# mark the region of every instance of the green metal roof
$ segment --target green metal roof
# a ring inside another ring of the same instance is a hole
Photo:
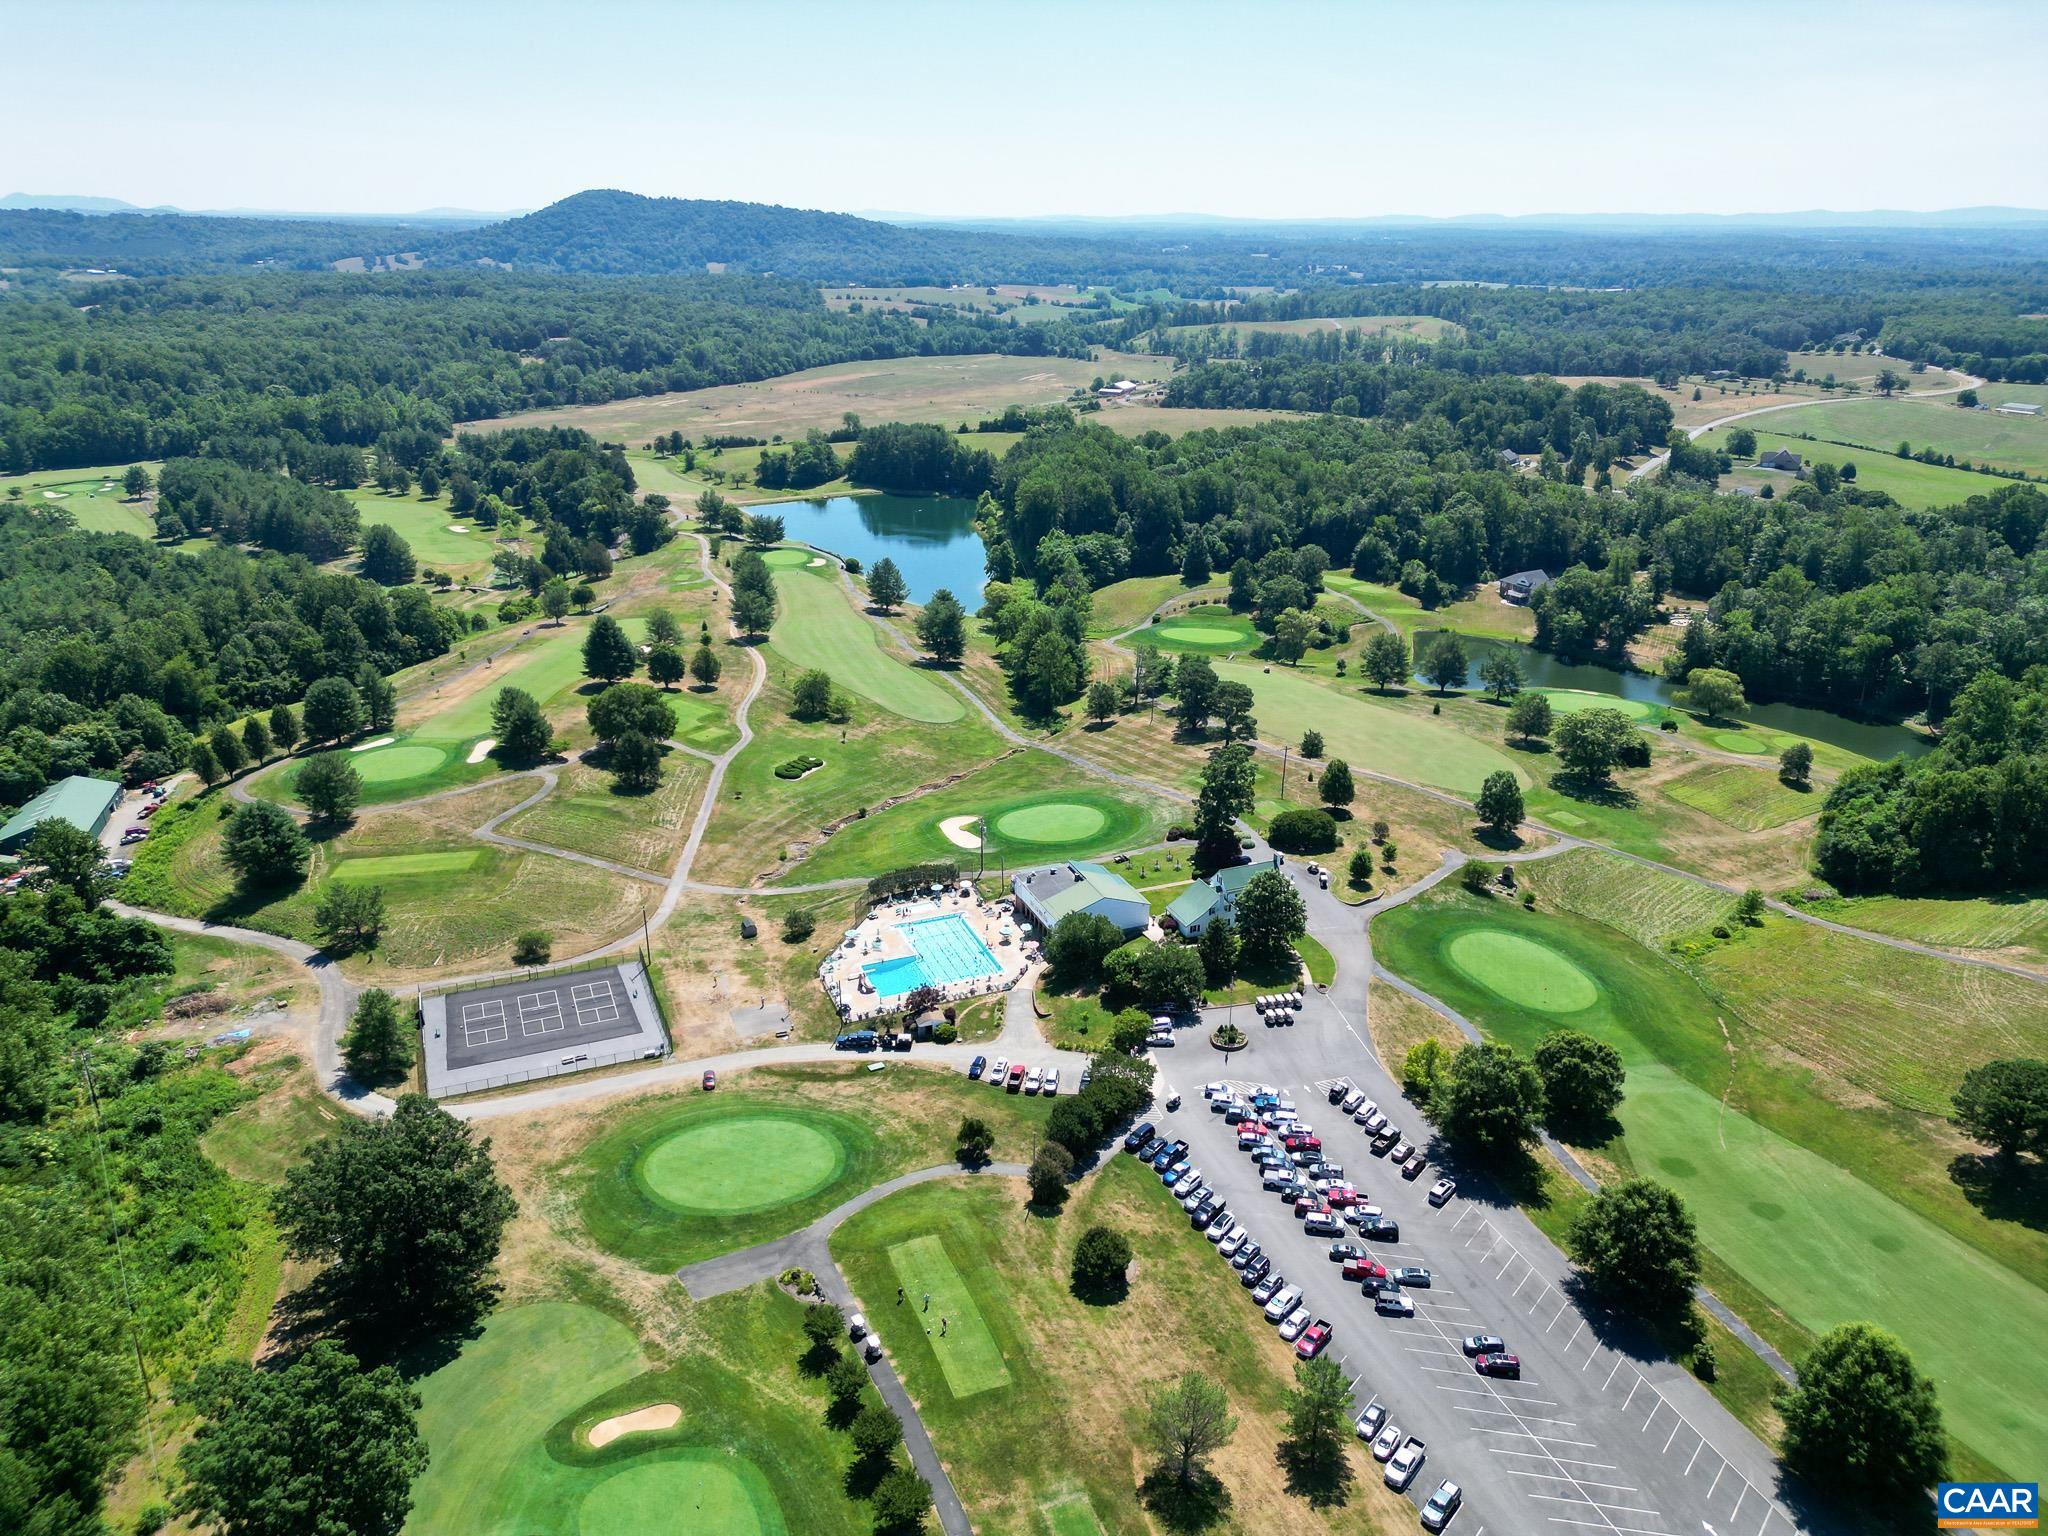
[[[1098,863],[1076,861],[1069,866],[1077,878],[1076,882],[1051,896],[1043,905],[1048,922],[1056,923],[1063,916],[1086,909],[1098,900],[1130,901],[1142,906],[1146,905],[1144,897],[1124,879]]]
[[[122,791],[117,782],[73,775],[47,787],[12,816],[0,829],[0,846],[8,846],[26,839],[41,822],[52,819],[66,820],[88,832],[96,832]]]
[[[1234,897],[1257,875],[1275,870],[1278,866],[1270,859],[1226,867],[1217,871],[1209,877],[1211,883],[1220,891]]]
[[[1219,899],[1217,891],[1207,881],[1197,880],[1175,898],[1166,911],[1166,915],[1172,917],[1177,924],[1182,926],[1202,920],[1214,907]]]

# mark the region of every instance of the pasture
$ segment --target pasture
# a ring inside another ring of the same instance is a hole
[[[1387,914],[1374,928],[1381,957],[1389,967],[1526,1052],[1552,1026],[1579,1028],[1617,1047],[1630,1074],[1616,1153],[1633,1170],[1667,1183],[1685,1198],[1710,1249],[1800,1325],[1816,1333],[1848,1320],[1873,1320],[1898,1333],[1937,1380],[1953,1432],[1997,1464],[2021,1464],[2045,1425],[2012,1365],[1982,1355],[1980,1317],[2027,1329],[2048,1325],[2048,1294],[1959,1235],[1897,1199],[1868,1163],[1842,1160],[1843,1116],[1864,1119],[1809,1087],[1801,1098],[1786,1092],[1796,1073],[1771,1058],[1769,1036],[1779,1019],[1727,1018],[1727,1005],[1677,966],[1639,947],[1617,929],[1562,909],[1526,912],[1511,903],[1442,891]],[[1942,1274],[1946,1305],[1925,1306],[1926,1274]],[[1588,991],[1551,983],[1574,972],[1597,983]],[[1760,945],[1743,939],[1712,953],[1733,956]],[[1526,871],[1542,892],[1547,871],[1539,864]],[[1538,970],[1525,945],[1552,953]],[[1494,946],[1517,939],[1511,963]],[[1723,1028],[1739,1026],[1733,1048]]]
[[[1435,316],[1403,315],[1378,315],[1370,316],[1316,317],[1281,320],[1227,320],[1216,326],[1180,326],[1168,328],[1167,335],[1178,341],[1201,338],[1207,331],[1236,332],[1242,335],[1267,334],[1299,337],[1327,333],[1382,333],[1434,341],[1448,335],[1462,335],[1462,328],[1454,322]]]
[[[812,881],[863,875],[916,862],[952,860],[966,869],[1026,866],[1101,855],[1159,841],[1176,810],[1170,803],[1074,773],[1039,752],[1019,752],[980,769],[955,783],[854,821],[828,839],[798,867],[797,880]],[[984,838],[987,852],[947,835],[949,823],[964,839]],[[962,816],[981,819],[979,832],[957,825]]]
[[[1897,458],[1894,452],[1843,447],[1797,435],[1805,431],[1804,410],[1760,421],[1773,424],[1739,423],[1754,429],[1759,453],[1784,448],[1799,454],[1806,463],[1856,464],[1856,485],[1863,489],[1883,492],[1908,509],[1920,510],[1960,504],[1973,496],[1987,496],[2014,482],[2005,478]],[[1789,473],[1756,469],[1752,460],[1743,460],[1723,480],[1723,488],[1773,486],[1780,497],[1799,482]],[[1729,427],[1713,431],[1700,440],[1709,448],[1725,450]]]
[[[924,724],[945,724],[962,719],[968,707],[958,693],[932,672],[911,666],[894,648],[885,649],[883,632],[855,609],[839,580],[836,567],[811,568],[805,550],[780,550],[770,554],[799,557],[796,562],[777,562],[776,585],[783,607],[770,634],[770,647],[794,668],[826,670],[839,685],[908,720]]]
[[[869,1528],[868,1510],[845,1494],[840,1480],[851,1450],[824,1422],[824,1388],[795,1367],[804,1347],[801,1304],[765,1285],[690,1307],[687,1347],[657,1366],[627,1323],[584,1302],[548,1299],[503,1308],[489,1318],[455,1358],[418,1382],[430,1464],[417,1483],[407,1531],[424,1536],[459,1530],[483,1536],[524,1536],[539,1529],[588,1536],[626,1536],[660,1527],[723,1536],[783,1536],[792,1531],[852,1536]],[[682,1408],[673,1427],[628,1433],[597,1447],[590,1430],[609,1419],[660,1403]]]

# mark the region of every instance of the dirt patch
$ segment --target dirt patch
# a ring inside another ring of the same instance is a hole
[[[586,1440],[594,1448],[600,1448],[627,1434],[667,1430],[680,1422],[683,1413],[679,1405],[671,1404],[657,1404],[600,1421],[589,1430]]]

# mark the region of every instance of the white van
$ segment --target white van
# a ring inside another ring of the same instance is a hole
[[[1302,1291],[1299,1286],[1290,1285],[1272,1297],[1264,1309],[1264,1315],[1269,1322],[1277,1324],[1283,1321],[1301,1305]]]
[[[1047,1069],[1043,1075],[1041,1091],[1044,1096],[1053,1096],[1057,1094],[1059,1081],[1059,1070],[1056,1066]]]

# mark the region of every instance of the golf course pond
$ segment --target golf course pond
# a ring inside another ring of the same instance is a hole
[[[1480,689],[1479,665],[1488,657],[1503,651],[1512,654],[1520,666],[1525,687],[1600,694],[1641,706],[1640,718],[1662,708],[1682,709],[1678,686],[1655,674],[1566,661],[1521,642],[1491,640],[1461,633],[1468,660],[1467,688]],[[1781,703],[1751,704],[1739,717],[1749,725],[1811,739],[1879,762],[1901,754],[1912,758],[1932,749],[1930,739],[1904,726],[1862,722],[1827,711]],[[1414,652],[1419,658],[1442,631],[1418,630],[1413,637]],[[1749,750],[1737,739],[1721,744],[1734,751]]]
[[[904,576],[911,600],[922,604],[941,588],[950,589],[967,609],[977,608],[986,578],[984,545],[972,525],[975,501],[953,497],[909,497],[873,494],[769,503],[749,510],[783,517],[787,537],[860,561],[866,569],[885,557],[893,560]]]

